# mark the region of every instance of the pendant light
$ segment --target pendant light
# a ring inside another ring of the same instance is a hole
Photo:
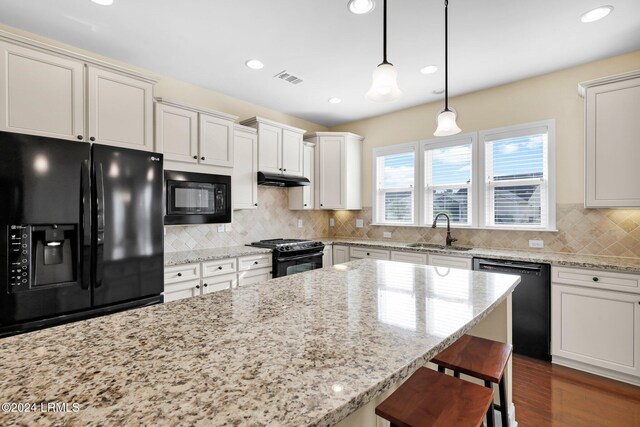
[[[374,0],[350,0],[348,3],[348,7],[349,11],[355,14],[365,14],[370,12],[374,9],[375,5]]]
[[[371,101],[383,103],[395,101],[401,97],[402,93],[399,89],[397,83],[397,72],[393,65],[387,61],[387,0],[384,0],[383,5],[383,62],[377,66],[372,75],[372,86],[366,94],[366,98]]]
[[[437,117],[437,128],[433,136],[445,136],[454,135],[461,132],[461,131],[456,122],[457,114],[454,110],[449,108],[448,103],[448,0],[444,0],[445,10],[445,66],[444,70],[445,78],[445,105],[444,109],[440,111]]]

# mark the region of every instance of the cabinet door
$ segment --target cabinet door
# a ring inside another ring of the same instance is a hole
[[[281,161],[282,139],[282,129],[278,127],[260,123],[258,129],[258,153],[259,171],[276,173],[280,173],[282,168]]]
[[[640,295],[626,293],[591,289],[578,287],[552,284],[552,355],[558,356],[632,375],[640,376]]]
[[[282,165],[283,171],[286,175],[301,176],[303,175],[303,135],[299,133],[284,129],[282,131]]]
[[[323,251],[323,258],[322,263],[323,261],[323,267],[329,267],[333,265],[333,258],[332,253],[333,255],[333,249],[332,245],[326,245]]]
[[[585,207],[640,207],[640,171],[637,154],[640,128],[640,78],[639,78],[592,87],[587,90],[586,105],[586,178]]]
[[[318,147],[319,163],[319,185],[318,185],[320,209],[339,209],[344,206],[345,198],[344,186],[345,182],[344,171],[344,156],[345,142],[343,137],[322,137]]]
[[[350,247],[350,260],[357,259],[367,259],[390,260],[390,253],[388,250],[367,248]]]
[[[200,138],[200,164],[221,166],[226,167],[233,167],[234,152],[233,149],[234,142],[233,135],[233,129],[234,125],[232,121],[200,113],[200,123],[199,121],[200,130],[199,134]]]
[[[265,268],[252,271],[244,271],[238,273],[238,286],[244,286],[262,282],[269,280],[272,276],[271,273],[270,268],[263,269]]]
[[[341,264],[350,261],[349,251],[349,247],[337,245],[333,245],[333,265]]]
[[[153,150],[152,84],[138,79],[90,66],[88,70],[88,133],[91,140],[99,143],[128,148],[151,151]]]
[[[158,103],[155,106],[155,118],[156,140],[155,150],[164,154],[164,159],[190,163],[198,163],[198,155],[197,146],[198,142],[197,127],[198,114],[196,112]]]
[[[472,269],[472,258],[466,258],[450,256],[440,255],[429,255],[428,260],[428,264],[434,266],[447,267],[468,270]]]
[[[201,294],[200,280],[195,280],[165,285],[164,292],[164,301],[165,303],[182,299],[190,298]]]
[[[234,157],[239,160],[235,164],[233,170],[232,201],[233,205],[233,209],[256,209],[258,205],[257,184],[258,150],[257,135],[246,132],[236,131],[234,135]]]
[[[232,273],[234,274],[230,274],[212,277],[207,279],[203,279],[202,288],[202,293],[207,294],[220,291],[222,290],[235,288],[237,285],[237,273]]]
[[[73,140],[84,139],[84,64],[57,56],[6,43],[0,41],[0,130]]]
[[[315,148],[311,145],[304,145],[303,150],[303,176],[309,179],[311,183],[311,185],[299,187],[293,187],[289,189],[289,209],[294,210],[309,210],[314,209],[315,188],[315,166],[314,162],[315,156]]]
[[[425,254],[409,252],[393,251],[391,253],[391,260],[393,261],[409,263],[422,265],[427,264],[427,255]]]

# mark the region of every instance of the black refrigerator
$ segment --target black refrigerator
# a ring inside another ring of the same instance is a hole
[[[163,164],[161,154],[115,147],[20,134],[0,132],[0,337],[70,321],[162,302],[163,280]]]

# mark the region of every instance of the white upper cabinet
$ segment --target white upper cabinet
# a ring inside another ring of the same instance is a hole
[[[305,135],[305,139],[316,144],[315,178],[316,194],[316,209],[332,209],[357,210],[362,209],[361,187],[362,137],[351,133],[325,132],[317,132]]]
[[[155,103],[156,150],[164,153],[164,159],[189,163],[198,163],[198,113],[193,111],[160,103]]]
[[[234,125],[232,120],[213,116],[206,114],[200,113],[199,123],[200,149],[200,160],[203,164],[229,167],[233,167],[234,150],[233,149],[233,133]]]
[[[594,80],[580,84],[580,90],[585,99],[585,136],[586,140],[585,169],[585,207],[591,208],[606,207],[640,207],[640,176],[638,143],[640,136],[640,70],[629,73]]]
[[[69,59],[0,41],[0,129],[4,131],[23,133],[73,140],[84,139],[84,86],[83,82],[84,64],[75,60]]]
[[[235,125],[234,134],[234,156],[237,160],[233,169],[232,184],[232,201],[234,210],[243,209],[256,209],[258,205],[257,194],[258,151],[257,134],[255,129],[239,125]]]
[[[311,185],[298,187],[291,187],[289,190],[289,210],[309,210],[314,209],[315,187],[315,144],[307,142],[304,142],[303,151],[303,168],[302,175],[311,181]]]
[[[148,82],[92,66],[88,66],[88,133],[90,141],[110,145],[149,151],[153,151],[153,86]]]
[[[238,117],[185,104],[164,98],[156,98],[155,115],[156,130],[155,145],[155,150],[164,153],[165,159],[165,169],[173,169],[204,173],[213,173],[230,174],[234,163],[234,122]]]
[[[86,141],[137,149],[153,150],[153,88],[154,80],[124,68],[25,38],[0,31],[0,114],[0,130],[67,139]]]
[[[258,133],[258,168],[260,172],[280,173],[295,176],[302,176],[303,172],[303,140],[304,130],[292,127],[259,117],[254,117],[243,121],[239,124],[257,129]]]

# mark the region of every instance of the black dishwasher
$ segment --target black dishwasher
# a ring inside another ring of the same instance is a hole
[[[473,269],[482,271],[518,275],[522,278],[512,295],[513,352],[519,354],[543,360],[551,360],[550,353],[550,265],[504,260],[473,258]]]

